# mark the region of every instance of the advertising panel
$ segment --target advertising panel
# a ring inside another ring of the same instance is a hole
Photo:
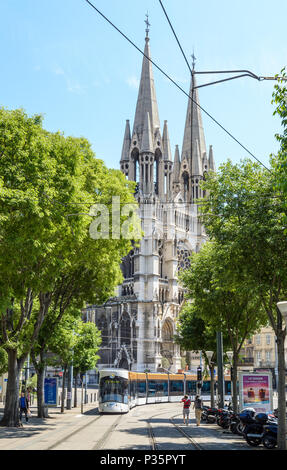
[[[260,374],[256,373],[244,372],[240,372],[239,377],[239,386],[240,408],[241,411],[244,408],[251,407],[255,409],[257,414],[261,412],[266,413],[270,412],[273,408],[272,374],[269,372],[265,372]]]
[[[51,377],[46,377],[44,383],[44,399],[45,405],[50,406],[57,406],[58,388],[58,379],[55,377],[49,378]]]

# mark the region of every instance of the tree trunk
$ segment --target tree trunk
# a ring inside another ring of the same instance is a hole
[[[233,367],[232,386],[232,401],[233,411],[236,413],[238,413],[238,400],[237,385],[238,365],[238,355],[237,353],[233,353],[233,361],[232,363]]]
[[[284,342],[286,334],[285,330],[281,330],[277,329],[277,341],[278,363],[278,427],[277,444],[279,450],[286,450],[286,406],[285,383],[285,367],[284,346]]]
[[[47,409],[44,405],[44,387],[45,373],[45,369],[44,352],[43,350],[40,351],[39,356],[39,360],[37,360],[34,350],[32,348],[31,352],[31,356],[32,360],[37,376],[37,406],[38,418],[48,418],[48,413]]]
[[[37,376],[37,402],[38,414],[38,418],[47,418],[48,416],[48,407],[45,406],[44,397],[44,391],[45,371],[45,365],[41,364],[39,365],[38,363]]]
[[[0,422],[0,426],[15,427],[20,427],[19,410],[19,382],[20,368],[18,364],[17,357],[17,350],[11,349],[7,350],[8,358],[8,377],[4,415]]]

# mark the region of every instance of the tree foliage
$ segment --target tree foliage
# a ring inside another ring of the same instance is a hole
[[[83,138],[66,137],[59,132],[51,133],[43,129],[41,116],[28,117],[23,110],[10,111],[0,108],[0,115],[0,313],[1,330],[0,345],[8,352],[10,367],[8,377],[7,400],[2,424],[16,425],[18,421],[18,388],[19,372],[31,348],[37,345],[40,331],[43,339],[44,322],[54,328],[69,307],[81,309],[83,302],[101,302],[111,295],[121,279],[120,260],[131,250],[131,242],[124,237],[92,240],[89,231],[92,219],[89,209],[96,204],[106,204],[110,215],[112,210],[111,203],[114,195],[120,197],[121,203],[134,203],[132,183],[128,182],[120,172],[107,169],[101,160],[96,159],[88,141]],[[121,223],[128,217],[121,215]]]

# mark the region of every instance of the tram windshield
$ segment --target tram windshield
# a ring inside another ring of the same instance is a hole
[[[107,376],[100,379],[100,401],[103,402],[110,402],[108,401],[123,403],[128,403],[128,379],[123,378],[118,376],[114,377]]]

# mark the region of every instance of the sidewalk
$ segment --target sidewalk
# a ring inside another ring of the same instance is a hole
[[[67,410],[62,413],[60,407],[54,408],[49,408],[49,418],[37,418],[37,407],[32,405],[31,410],[32,414],[27,424],[23,416],[23,427],[16,428],[0,427],[0,450],[24,450],[31,442],[32,437],[34,444],[33,449],[43,450],[43,443],[52,445],[71,432],[78,429],[79,425],[87,424],[92,419],[94,419],[97,412],[97,404],[85,404],[83,412],[85,413],[81,414],[81,406]],[[3,414],[3,406],[0,409],[0,420]]]

